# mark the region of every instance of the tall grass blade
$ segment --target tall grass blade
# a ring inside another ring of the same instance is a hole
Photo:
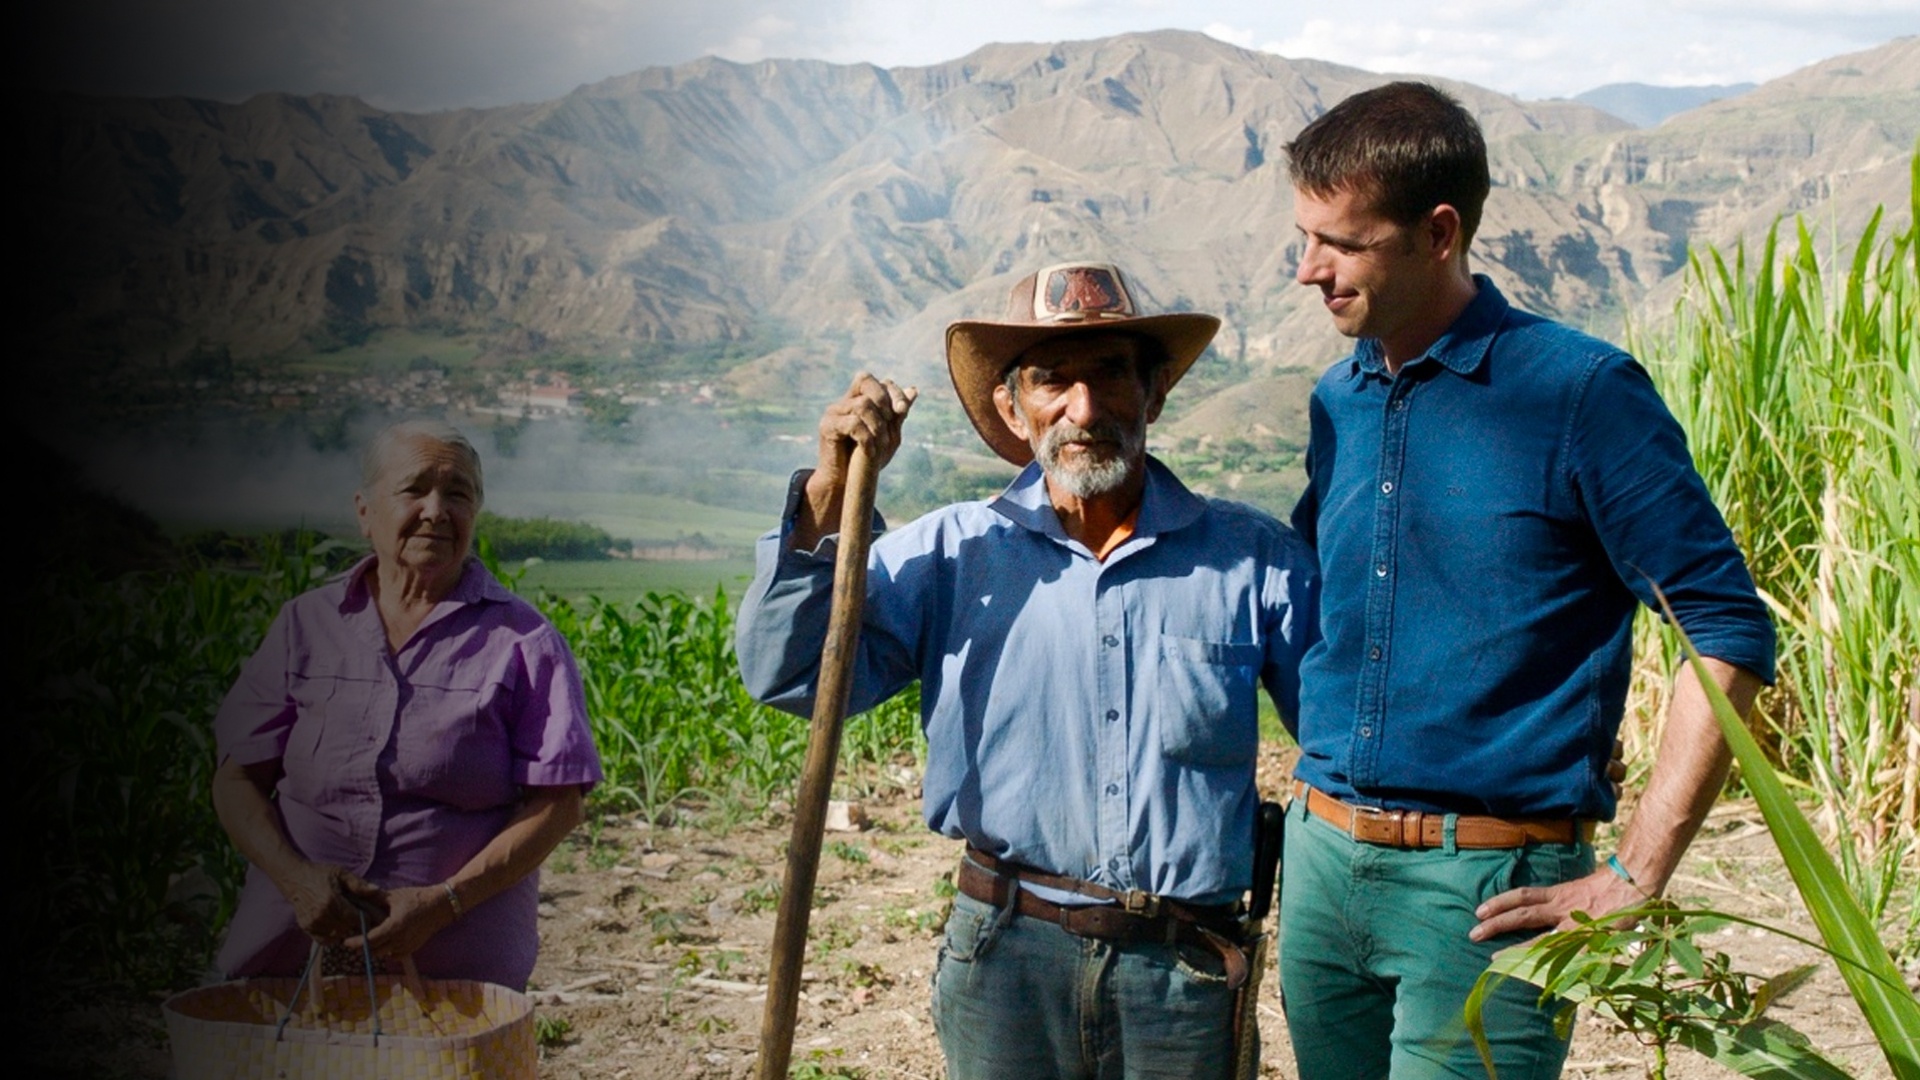
[[[1712,705],[1715,716],[1809,912],[1832,954],[1839,960],[1839,971],[1869,1024],[1897,1080],[1920,1080],[1920,1005],[1878,937],[1873,924],[1855,900],[1839,870],[1738,714],[1711,676],[1704,661],[1677,623],[1663,593],[1660,603]]]

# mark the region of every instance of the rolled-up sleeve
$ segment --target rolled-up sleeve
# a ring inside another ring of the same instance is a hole
[[[779,526],[758,539],[755,550],[756,575],[743,597],[735,626],[735,651],[742,680],[751,697],[774,707],[805,716],[810,711],[819,656],[830,616],[832,570],[837,553],[837,536],[827,536],[811,553],[792,550],[789,545],[798,500],[808,472],[794,474]]]
[[[735,646],[740,675],[750,695],[769,706],[798,715],[810,715],[814,705],[822,648],[830,624],[834,570],[838,555],[838,536],[826,535],[812,551],[792,550],[788,541],[809,469],[794,474],[780,527],[762,536],[756,544],[756,574],[742,601],[736,623]],[[895,694],[916,677],[910,648],[881,646],[898,636],[887,616],[919,611],[908,584],[897,579],[882,557],[884,545],[877,544],[869,556],[864,618],[847,713],[859,713]],[[886,526],[877,513],[872,524],[876,537]]]
[[[1616,353],[1597,362],[1572,417],[1569,438],[1574,484],[1617,575],[1640,600],[1658,613],[1663,594],[1679,625],[1700,652],[1748,670],[1771,683],[1774,677],[1775,633],[1769,613],[1757,593],[1743,555],[1691,459],[1681,427],[1663,403],[1644,369],[1629,357]]]

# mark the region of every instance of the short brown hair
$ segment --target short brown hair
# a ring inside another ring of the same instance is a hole
[[[1399,225],[1411,228],[1437,205],[1452,205],[1460,216],[1464,243],[1472,241],[1490,186],[1485,142],[1478,123],[1456,99],[1428,83],[1404,81],[1390,83],[1349,97],[1313,121],[1285,148],[1293,186],[1319,197],[1353,191],[1369,198],[1374,209]]]

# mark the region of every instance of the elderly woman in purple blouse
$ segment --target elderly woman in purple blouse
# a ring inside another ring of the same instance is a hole
[[[212,796],[220,821],[252,866],[217,964],[229,976],[298,973],[314,941],[388,959],[412,955],[422,974],[524,987],[537,954],[537,868],[583,816],[583,795],[601,778],[577,670],[565,640],[533,607],[504,589],[468,552],[483,493],[479,456],[459,431],[438,422],[411,421],[381,431],[366,451],[355,511],[374,552],[342,576],[287,603],[233,687],[215,720],[219,761]]]

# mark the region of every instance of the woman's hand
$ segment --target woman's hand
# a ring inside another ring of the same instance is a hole
[[[379,922],[386,916],[379,889],[338,866],[308,862],[302,862],[285,870],[274,881],[290,904],[300,929],[322,944],[337,944],[360,933],[362,926]]]
[[[436,934],[495,895],[537,870],[548,854],[584,817],[583,791],[577,786],[523,788],[522,802],[501,832],[454,875],[442,883],[374,891],[388,914],[377,926],[371,925],[364,939],[376,956],[384,958],[406,956],[420,949]],[[357,949],[364,940],[358,934],[343,943]],[[457,891],[458,905],[448,892]]]
[[[365,943],[378,958],[395,958],[413,954],[462,915],[537,869],[550,851],[584,818],[583,792],[575,786],[525,788],[520,806],[501,832],[466,865],[444,883],[382,890],[342,871],[345,893],[355,902],[380,911],[377,923],[371,913],[365,935],[358,933],[357,915],[353,934],[340,943],[355,950]],[[458,890],[458,907],[448,890]]]
[[[299,928],[321,944],[335,944],[361,931],[363,911],[369,926],[386,917],[379,889],[339,866],[309,861],[287,838],[273,802],[273,792],[282,770],[278,759],[241,766],[229,757],[218,765],[212,787],[213,802],[221,824],[246,858],[264,872],[290,904]]]
[[[364,939],[357,933],[343,942],[347,947],[356,949],[365,943],[377,958],[397,958],[414,953],[436,934],[455,920],[454,910],[444,886],[437,885],[397,888],[380,892],[380,898],[386,908],[386,917],[368,930]]]

